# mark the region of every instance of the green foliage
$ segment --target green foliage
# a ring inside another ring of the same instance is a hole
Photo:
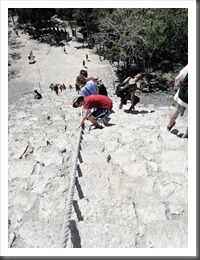
[[[54,11],[56,11],[56,15],[62,19],[63,20],[69,21],[73,20],[73,15],[74,9],[72,8],[66,8],[68,9],[64,8],[59,8]]]
[[[147,71],[157,69],[168,71],[173,69],[173,63],[187,63],[188,41],[188,16],[187,9],[176,9],[170,8],[160,9],[156,8],[138,9],[115,9],[109,16],[105,16],[99,27],[100,31],[99,35],[99,43],[103,45],[105,56],[113,56],[114,60],[118,56],[121,60],[126,60],[126,66],[129,67],[134,64],[142,69]]]
[[[18,17],[18,23],[21,24],[29,24],[37,29],[42,28],[49,26],[50,21],[51,17],[55,14],[55,9],[53,8],[17,8],[16,7],[15,12]]]
[[[172,70],[174,65],[178,63],[186,65],[188,57],[188,10],[184,8],[95,8],[50,8],[33,8],[13,9],[9,9],[9,15],[16,15],[19,17],[18,22],[30,24],[38,30],[51,24],[50,20],[52,16],[57,15],[57,17],[67,21],[74,21],[81,30],[85,32],[86,37],[92,37],[100,49],[103,56],[111,61],[124,62],[127,71],[131,68],[135,66],[146,72],[159,69],[166,72]]]

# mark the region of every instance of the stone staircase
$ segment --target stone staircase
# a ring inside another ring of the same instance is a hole
[[[186,139],[178,138],[176,134],[184,132],[187,125],[187,117],[179,118],[176,126],[170,134],[166,129],[166,125],[169,119],[169,107],[157,107],[152,104],[146,105],[141,103],[137,106],[138,110],[130,113],[118,109],[119,100],[113,93],[113,89],[109,88],[109,95],[113,101],[113,111],[108,117],[110,125],[103,129],[89,130],[90,123],[86,121],[81,141],[71,221],[69,243],[69,247],[83,248],[172,248],[187,247],[188,231],[187,193],[188,185],[185,169],[188,153],[188,144]],[[9,129],[8,152],[9,162],[8,176],[9,206],[8,212],[9,222],[9,247],[18,248],[53,248],[60,247],[61,230],[63,224],[74,155],[77,143],[81,110],[73,108],[71,104],[73,98],[77,95],[74,90],[65,90],[56,95],[54,91],[43,88],[42,100],[33,99],[33,93],[26,94],[14,105],[9,105]]]

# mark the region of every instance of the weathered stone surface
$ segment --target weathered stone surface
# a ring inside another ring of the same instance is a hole
[[[13,248],[53,248],[60,247],[61,234],[68,201],[68,194],[71,183],[78,139],[81,110],[73,108],[71,104],[73,99],[77,94],[74,87],[74,81],[79,72],[82,65],[82,57],[88,51],[91,61],[88,65],[89,76],[96,75],[108,86],[108,92],[113,101],[113,111],[108,117],[111,125],[102,129],[89,130],[90,122],[86,121],[81,140],[80,149],[78,156],[70,226],[70,233],[68,245],[75,248],[181,248],[188,246],[188,182],[185,166],[188,155],[188,144],[187,139],[181,139],[175,134],[168,132],[166,128],[173,107],[165,105],[159,100],[160,105],[154,105],[151,97],[141,96],[141,101],[136,107],[136,111],[129,113],[123,109],[119,111],[119,99],[114,95],[113,83],[116,79],[113,67],[106,60],[101,62],[92,50],[73,48],[77,43],[71,42],[66,55],[64,57],[63,50],[53,46],[48,49],[46,45],[40,44],[41,48],[27,39],[27,35],[20,35],[20,41],[27,41],[22,54],[22,59],[27,60],[27,54],[34,45],[37,62],[31,67],[19,60],[11,65],[15,68],[19,67],[23,72],[23,77],[30,82],[34,79],[34,89],[40,81],[42,100],[34,99],[33,92],[27,93],[17,100],[15,94],[8,110],[9,115],[8,126],[9,130],[8,139],[9,154],[8,163],[8,181],[9,203],[8,207],[9,229],[9,238],[8,245]],[[47,87],[52,83],[64,83],[73,85],[73,89],[60,92],[58,96]],[[187,111],[184,117],[177,119],[176,133],[183,133],[187,126]],[[13,87],[16,79],[10,79],[9,84],[9,93],[15,91]],[[157,95],[154,101],[161,98]]]

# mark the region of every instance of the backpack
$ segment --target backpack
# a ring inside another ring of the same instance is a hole
[[[98,85],[99,90],[99,94],[107,96],[108,95],[107,90],[104,84],[102,83]]]
[[[127,92],[129,85],[129,81],[131,77],[128,77],[126,80],[116,86],[116,89],[114,94],[121,98],[125,96]]]
[[[182,101],[188,104],[188,74],[187,74],[181,83],[178,96]]]

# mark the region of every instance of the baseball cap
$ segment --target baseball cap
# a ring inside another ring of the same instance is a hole
[[[74,98],[72,104],[74,108],[77,108],[78,107],[76,103],[78,102],[79,103],[81,99],[84,100],[84,96],[76,96],[78,97]]]

